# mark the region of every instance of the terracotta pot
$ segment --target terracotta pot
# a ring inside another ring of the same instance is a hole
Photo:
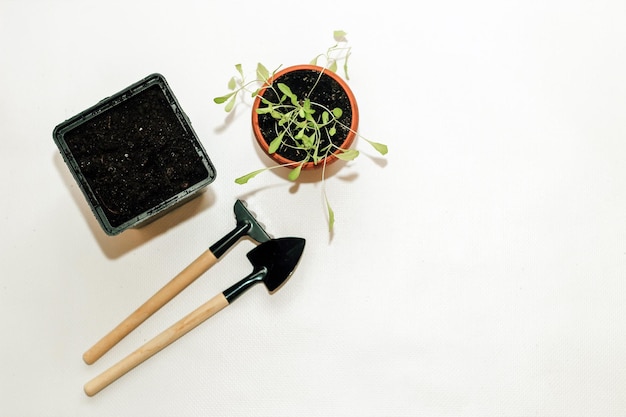
[[[337,74],[320,66],[310,65],[296,65],[284,69],[276,73],[267,86],[261,89],[252,106],[252,124],[254,135],[259,145],[267,155],[279,164],[291,164],[291,169],[302,160],[294,160],[281,154],[281,149],[271,155],[268,151],[269,144],[275,135],[266,139],[262,132],[264,126],[273,121],[269,115],[259,115],[256,111],[261,104],[261,97],[267,94],[274,94],[268,86],[276,82],[285,82],[300,98],[309,87],[305,85],[301,87],[302,91],[298,91],[299,87],[290,80],[301,75],[308,76],[310,82],[318,77],[321,71],[324,82],[317,84],[313,91],[321,96],[311,101],[323,103],[330,109],[338,107],[333,99],[334,95],[323,94],[322,86],[331,85],[344,91],[340,95],[343,100],[347,99],[349,103],[349,108],[342,108],[344,114],[342,118],[350,128],[349,130],[338,131],[332,142],[344,149],[348,149],[352,144],[355,138],[359,120],[359,114],[356,99],[345,81]],[[310,169],[323,166],[323,159],[316,164],[311,161],[304,164],[302,169]],[[326,165],[337,160],[335,154],[341,151],[337,150],[326,158]]]

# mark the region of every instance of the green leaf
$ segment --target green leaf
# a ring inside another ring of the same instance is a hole
[[[332,232],[334,227],[335,219],[334,211],[331,207],[327,197],[325,195],[325,200],[327,208],[328,214],[328,218],[329,232]]]
[[[286,84],[282,83],[278,83],[277,86],[282,93],[290,97],[291,96],[293,96],[293,94],[291,90]]]
[[[358,150],[351,149],[347,149],[340,153],[336,154],[337,158],[345,161],[349,161],[353,160],[360,155]]]
[[[236,101],[236,94],[232,96],[232,97],[228,102],[225,107],[225,111],[228,112],[229,112],[234,108]]]
[[[279,112],[280,111],[274,111],[271,113],[273,117],[277,120],[279,120],[279,126],[282,126],[291,122],[292,117],[295,110],[292,110],[284,114]]]
[[[298,106],[298,101],[297,97],[286,84],[282,83],[278,83],[277,85],[280,91],[288,97],[291,101],[294,106]]]
[[[268,151],[271,154],[275,153],[281,145],[283,137],[285,133],[285,131],[281,131],[279,135],[275,138],[272,141],[269,146]]]
[[[343,112],[341,108],[334,108],[332,111],[333,114],[335,118],[340,118],[342,116]]]
[[[242,77],[244,76],[242,68],[242,64],[236,64],[235,67],[238,72]]]
[[[301,164],[294,168],[288,175],[288,179],[292,181],[295,181],[299,176],[300,175],[303,164]]]
[[[259,107],[256,109],[256,113],[259,114],[266,114],[272,112],[273,110],[272,108],[268,106],[269,107]]]
[[[228,88],[231,90],[235,90],[235,89],[237,86],[236,78],[234,76],[229,80],[228,84]]]
[[[313,139],[309,136],[305,134],[304,133],[300,139],[305,148],[306,149],[310,149],[313,145]]]
[[[264,65],[259,62],[257,65],[256,74],[257,74],[257,78],[263,81],[267,81],[269,79],[270,75],[269,71],[268,70]]]
[[[373,147],[382,155],[386,155],[388,151],[388,149],[387,145],[380,143],[374,142],[366,139],[367,142]]]
[[[335,73],[336,73],[337,69],[337,64],[336,60],[333,60],[328,67],[329,70]]]
[[[314,112],[316,111],[311,108],[311,102],[310,98],[306,98],[303,103],[303,110],[310,114],[316,113]]]
[[[347,34],[345,31],[339,30],[335,30],[333,33],[333,35],[334,39],[338,42],[345,41],[345,38]]]
[[[229,98],[235,94],[236,94],[235,92],[231,92],[231,93],[224,95],[225,96],[216,97],[212,100],[217,104],[222,104],[226,102]]]
[[[329,128],[328,133],[330,136],[334,136],[336,133],[336,128],[333,124],[333,126]]]
[[[267,99],[263,96],[259,96],[260,99],[262,103],[267,105],[269,106],[273,105],[272,101],[271,101]]]
[[[279,120],[279,125],[284,125],[288,120],[288,115],[285,115],[276,110],[272,110],[271,112],[271,116],[276,120]]]
[[[329,121],[329,117],[330,119],[329,113],[326,111],[325,110],[322,114],[322,120],[323,124],[327,124]]]
[[[238,184],[244,184],[248,182],[251,179],[262,172],[267,170],[267,168],[263,168],[252,172],[238,178],[234,181]]]

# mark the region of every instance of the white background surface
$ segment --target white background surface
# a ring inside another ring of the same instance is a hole
[[[0,192],[3,196],[0,211],[0,415],[9,416],[626,416],[626,82],[626,3],[622,1],[465,1],[352,3],[333,1],[305,2],[3,1],[0,5]],[[154,71],[165,75],[217,168],[219,177],[200,198],[143,229],[108,238],[98,227],[50,136],[55,125]],[[353,49],[350,84],[361,106],[361,134],[389,145],[389,156],[381,160],[360,141],[361,158],[342,167],[327,183],[337,218],[335,238],[329,243],[319,185],[312,177],[295,188],[275,174],[262,175],[243,187],[232,179],[267,163],[254,147],[245,105],[230,122],[211,98],[222,94],[237,62],[251,71],[259,60],[269,67],[305,63],[331,45],[334,29],[346,30]],[[272,297],[260,286],[93,398],[84,395],[82,385],[215,294],[251,271],[244,254],[254,246],[244,240],[211,270],[91,367],[82,363],[82,353],[235,224],[231,206],[242,197],[275,237],[294,235],[308,239],[304,257],[290,283]]]

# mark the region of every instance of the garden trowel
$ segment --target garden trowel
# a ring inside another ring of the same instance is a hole
[[[158,335],[131,354],[85,385],[84,390],[88,396],[93,396],[123,375],[178,339],[203,322],[227,306],[249,289],[262,281],[271,295],[276,292],[290,277],[300,258],[305,246],[305,240],[301,238],[289,237],[270,240],[255,247],[247,256],[253,266],[253,271],[241,280],[213,298]]]
[[[83,360],[88,364],[92,364],[132,331],[209,269],[238,241],[247,235],[258,243],[269,241],[270,237],[253,215],[245,206],[241,200],[237,200],[234,205],[234,211],[236,219],[236,226],[197,258],[130,315],[83,354]]]

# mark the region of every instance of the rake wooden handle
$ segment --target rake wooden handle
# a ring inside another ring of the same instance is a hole
[[[88,364],[92,364],[101,357],[127,335],[136,328],[155,312],[172,299],[216,263],[218,259],[209,248],[202,254],[129,316],[99,341],[92,347],[84,353],[83,360]]]
[[[220,293],[173,325],[149,341],[141,347],[113,366],[98,376],[87,383],[84,387],[85,393],[89,396],[93,396],[122,376],[152,356],[157,353],[224,308],[230,304],[224,295]]]

